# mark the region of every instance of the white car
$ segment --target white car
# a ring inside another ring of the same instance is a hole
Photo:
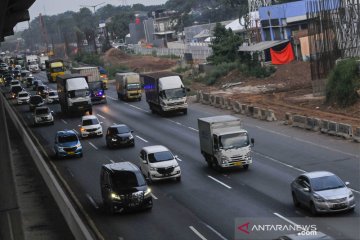
[[[17,102],[19,105],[25,103],[29,103],[30,98],[30,94],[29,93],[25,91],[22,91],[18,93],[17,98]]]
[[[59,97],[57,91],[54,90],[50,90],[47,95],[46,97],[47,103],[50,103],[48,104],[52,103],[59,102]]]
[[[173,155],[169,149],[163,146],[159,145],[149,146],[142,148],[140,155],[140,168],[143,174],[147,178],[149,182],[166,179],[175,179],[180,182],[181,178],[181,172],[180,167],[177,161],[178,157]]]
[[[82,124],[79,126],[81,127],[80,129],[81,137],[83,138],[91,136],[103,136],[103,130],[101,124],[96,116],[92,115],[87,115],[82,117]]]
[[[54,124],[54,120],[53,113],[48,107],[36,107],[34,113],[34,125],[36,126],[40,124]]]

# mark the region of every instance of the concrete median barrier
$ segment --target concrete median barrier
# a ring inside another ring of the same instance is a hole
[[[208,93],[202,93],[202,97],[201,102],[202,104],[209,105],[210,103],[210,94]]]
[[[328,133],[329,129],[329,121],[327,120],[321,120],[320,125],[320,132],[324,133]]]
[[[257,119],[261,119],[261,113],[260,108],[256,107],[253,107],[253,112],[252,117]]]
[[[247,113],[247,105],[245,104],[240,104],[240,110],[241,114],[246,115]]]
[[[210,94],[209,99],[210,97],[210,105],[215,106],[216,102],[216,95],[214,95]]]
[[[311,117],[307,117],[306,120],[306,129],[308,130],[315,131],[319,131],[320,127],[320,119]]]
[[[196,94],[196,102],[201,102],[202,98],[202,91],[197,91]]]
[[[249,116],[253,116],[254,110],[254,106],[249,105],[245,105],[246,107],[246,115]]]
[[[360,142],[360,127],[359,127],[355,128],[355,129],[353,133],[353,140],[356,142]]]
[[[232,99],[228,98],[225,98],[224,96],[223,101],[223,105],[220,107],[224,109],[231,110],[232,108]]]
[[[270,122],[273,121],[277,121],[277,119],[275,115],[275,112],[273,110],[269,109],[267,110],[266,111],[266,116],[265,120]]]
[[[329,121],[328,130],[327,134],[328,133],[330,135],[337,136],[338,127],[338,123],[333,121]]]
[[[288,112],[286,113],[285,114],[285,119],[284,124],[287,125],[292,125],[293,119],[292,118],[292,114]]]
[[[337,134],[337,136],[344,137],[346,139],[350,139],[353,135],[353,131],[352,126],[348,124],[338,123]]]
[[[292,125],[293,127],[297,127],[301,128],[306,129],[306,117],[301,115],[293,115],[293,120]]]
[[[240,108],[241,104],[237,101],[236,101],[234,102],[233,103],[232,108],[235,113],[241,113],[241,109]]]

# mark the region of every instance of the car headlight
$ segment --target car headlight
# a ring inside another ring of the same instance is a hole
[[[314,200],[317,202],[325,202],[326,200],[324,198],[317,194],[314,194]]]
[[[114,193],[111,193],[111,198],[114,199],[121,200],[121,198],[118,194]]]
[[[129,141],[130,140],[134,138],[131,134],[129,137]]]
[[[75,147],[80,148],[81,147],[81,143],[79,143],[75,145],[77,146]]]
[[[221,159],[221,163],[226,163],[228,159],[227,158],[226,156],[222,156]]]
[[[354,197],[353,193],[350,193],[349,196],[349,198],[354,198]]]
[[[157,168],[153,167],[148,168],[151,170],[149,171],[157,171]]]
[[[110,139],[113,141],[117,141],[117,139],[115,138]]]
[[[83,132],[86,130],[84,128],[80,128],[80,131]]]
[[[150,188],[146,188],[148,189],[144,192],[144,196],[146,196],[150,194],[151,193],[151,189]]]

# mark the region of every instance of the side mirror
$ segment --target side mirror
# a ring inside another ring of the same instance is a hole
[[[133,133],[135,131],[131,130],[130,132]]]
[[[350,185],[350,182],[345,182],[345,185],[348,186]]]
[[[306,187],[302,189],[304,190],[302,191],[306,192],[310,192],[310,189],[307,187]]]
[[[147,164],[147,161],[145,160],[141,161],[144,163],[142,164]]]
[[[251,144],[254,146],[255,141],[254,138],[251,138]]]
[[[173,158],[178,159],[178,156],[176,155],[173,156],[175,157]]]

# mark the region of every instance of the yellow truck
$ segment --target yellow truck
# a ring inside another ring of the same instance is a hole
[[[55,59],[53,60],[45,61],[47,76],[49,82],[56,82],[56,77],[65,74],[65,70],[64,61],[60,59]]]
[[[118,96],[119,99],[126,100],[136,100],[141,101],[141,97],[142,95],[140,77],[138,73],[130,72],[126,72],[128,73],[116,73],[116,88]]]

